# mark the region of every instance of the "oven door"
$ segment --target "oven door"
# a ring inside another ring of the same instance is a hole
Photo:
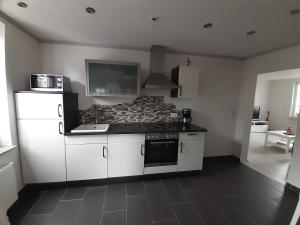
[[[168,165],[175,165],[177,164],[178,154],[178,139],[170,139],[166,140],[146,140],[145,145],[145,167],[163,166]]]

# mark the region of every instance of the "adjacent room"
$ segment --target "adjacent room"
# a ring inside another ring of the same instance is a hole
[[[293,153],[296,136],[297,122],[299,112],[300,94],[300,73],[298,76],[298,72],[291,74],[287,71],[281,71],[279,72],[259,75],[257,80],[255,96],[253,109],[251,129],[249,143],[248,158],[248,165],[260,172],[282,183],[286,183],[289,167]]]
[[[300,4],[299,0],[235,0],[231,1],[209,0],[75,0],[0,0],[0,225],[300,225],[300,120]]]

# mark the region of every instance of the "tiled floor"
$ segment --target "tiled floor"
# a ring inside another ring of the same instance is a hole
[[[286,183],[286,180],[291,159],[291,153],[287,153],[282,149],[277,147],[269,146],[266,149],[264,145],[265,139],[265,133],[250,133],[249,145],[248,160],[247,165],[252,168],[265,175],[282,183]],[[272,141],[281,140],[276,137],[269,137],[274,140]]]
[[[168,179],[140,181],[139,182],[110,184],[96,187],[84,187],[49,190],[38,193],[32,193],[32,196],[19,201],[9,212],[13,225],[19,224],[24,225],[152,225],[282,225],[288,225],[298,200],[297,194],[289,190],[285,190],[283,185],[272,180],[239,163],[230,161],[212,162],[205,164],[203,174],[198,176],[172,178]]]

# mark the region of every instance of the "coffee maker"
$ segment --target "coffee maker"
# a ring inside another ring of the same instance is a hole
[[[182,110],[182,114],[183,116],[182,120],[183,122],[183,126],[188,126],[190,125],[192,120],[191,115],[191,109],[186,108]]]

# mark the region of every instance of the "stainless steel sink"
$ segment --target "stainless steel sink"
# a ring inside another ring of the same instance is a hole
[[[101,132],[106,132],[108,130],[109,126],[109,124],[82,124],[75,128],[76,129],[71,130],[71,133],[84,133]]]

